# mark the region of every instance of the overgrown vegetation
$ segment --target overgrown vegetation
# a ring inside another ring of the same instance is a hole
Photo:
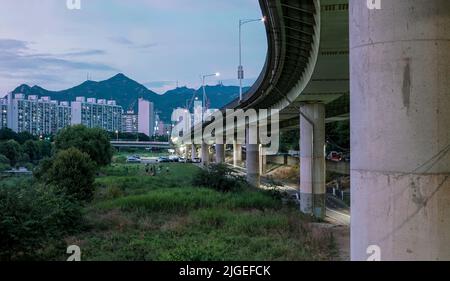
[[[21,179],[10,179],[0,181],[0,260],[36,260],[51,259],[55,252],[63,252],[66,246],[63,240],[65,236],[75,232],[82,226],[82,210],[80,205],[76,201],[72,200],[67,196],[58,192],[51,186],[46,186],[38,184],[30,179],[25,180]]]
[[[57,146],[56,155],[51,155],[52,149],[45,145],[46,141],[36,140],[31,136],[21,144],[17,141],[18,135],[5,129],[0,134],[2,138],[9,137],[13,139],[3,140],[0,144],[0,151],[4,156],[0,154],[0,170],[8,163],[13,166],[20,162],[25,155],[28,161],[40,161],[39,167],[34,170],[34,178],[23,179],[15,178],[3,179],[0,183],[0,260],[34,260],[54,259],[55,252],[63,253],[65,243],[63,238],[69,234],[73,234],[82,227],[82,211],[83,205],[94,197],[95,191],[95,175],[98,168],[111,162],[112,150],[106,133],[97,129],[88,129],[82,126],[76,126],[65,129],[56,138]],[[49,158],[42,159],[44,155]],[[81,134],[76,137],[77,132]]]
[[[92,161],[94,161],[99,167],[109,165],[111,162],[113,151],[108,134],[104,130],[97,128],[88,128],[82,125],[75,125],[63,129],[56,135],[55,146],[57,150],[65,150],[71,148],[75,148],[89,155]]]
[[[245,179],[242,177],[237,175],[236,171],[224,164],[209,164],[206,168],[199,171],[195,176],[192,183],[194,187],[195,186],[208,187],[218,191],[224,192],[237,191],[243,188],[246,184]]]
[[[164,168],[155,176],[146,175],[144,167],[136,165],[119,165],[102,169],[102,176],[96,179],[96,183],[99,189],[94,203],[87,208],[88,230],[67,239],[70,244],[77,244],[83,249],[83,260],[121,260],[192,261],[287,260],[328,260],[334,257],[334,243],[330,234],[325,231],[313,235],[308,218],[301,215],[295,206],[286,205],[270,192],[263,192],[257,189],[245,188],[227,192],[209,187],[201,187],[191,185],[201,170],[193,165],[177,164],[163,164],[171,169],[168,174]]]

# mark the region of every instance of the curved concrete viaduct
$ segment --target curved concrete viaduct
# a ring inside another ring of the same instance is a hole
[[[363,0],[259,0],[262,10],[267,19],[268,55],[261,75],[241,101],[235,100],[222,109],[278,109],[280,118],[280,129],[300,127],[301,173],[301,210],[320,218],[325,215],[325,162],[324,158],[325,122],[350,118],[352,143],[351,183],[352,189],[351,255],[353,260],[366,260],[372,256],[384,260],[450,260],[450,145],[450,0],[413,0],[381,1],[381,10]],[[248,182],[259,185],[259,160],[260,146],[246,143]],[[216,162],[223,162],[223,141],[216,141]],[[237,139],[233,139],[235,161],[239,160],[241,149]],[[202,155],[208,155],[208,143],[202,143]],[[195,127],[193,131],[201,131],[206,124]],[[351,91],[351,111],[348,104]],[[244,123],[237,126],[251,126]]]

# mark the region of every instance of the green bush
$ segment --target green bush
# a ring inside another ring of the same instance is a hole
[[[59,190],[78,200],[85,201],[89,201],[93,198],[95,190],[94,186],[95,176],[95,165],[88,154],[82,152],[75,148],[72,148],[58,152],[53,159],[42,161],[35,174],[35,177],[47,184],[55,185]]]
[[[14,140],[7,140],[9,141],[1,142],[0,145],[0,154],[2,154],[8,158],[11,166],[15,166],[17,163],[19,159],[20,155],[20,144]]]
[[[74,125],[76,126],[67,127],[61,130],[56,137],[55,142],[55,146],[58,151],[72,148],[76,148],[81,151],[88,154],[92,160],[99,166],[106,166],[111,163],[113,151],[108,134],[100,128],[88,128],[82,125]]]
[[[218,191],[225,192],[236,191],[240,189],[244,186],[245,182],[244,178],[240,176],[237,176],[235,171],[224,164],[211,164],[205,169],[199,171],[195,176],[192,183],[195,186],[199,186],[204,187],[211,188]]]
[[[4,181],[0,183],[0,260],[25,260],[46,259],[42,256],[46,249],[54,245],[54,241],[61,241],[64,236],[71,235],[81,227],[82,223],[82,212],[81,207],[72,200],[61,194],[56,193],[53,188],[49,186],[35,185],[30,181],[16,180]],[[64,248],[62,248],[60,253],[64,253]]]
[[[0,172],[8,170],[12,167],[10,167],[10,162],[8,158],[5,156],[1,154],[0,155]]]

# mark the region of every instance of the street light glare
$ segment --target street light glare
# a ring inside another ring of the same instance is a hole
[[[261,18],[261,22],[265,22],[266,21],[266,17],[264,16]]]
[[[218,77],[220,76],[220,73],[218,73],[214,74]]]

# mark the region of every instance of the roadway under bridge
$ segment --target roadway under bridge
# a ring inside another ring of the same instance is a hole
[[[351,243],[351,259],[356,260],[367,260],[369,249],[380,249],[381,260],[450,260],[450,145],[450,0],[414,0],[382,1],[381,10],[363,0],[260,0],[260,6],[265,17],[268,48],[266,63],[257,81],[241,100],[235,100],[220,110],[233,109],[276,109],[280,115],[279,130],[300,128],[300,207],[303,212],[321,218],[325,217],[325,123],[351,118],[351,190],[352,194]],[[260,180],[261,145],[249,143],[248,137],[244,140],[248,183],[258,187]],[[215,145],[215,162],[224,162],[224,141],[217,138],[216,142],[203,141],[200,150],[205,165],[209,160],[209,146]],[[242,161],[242,139],[233,139],[234,162]],[[193,127],[194,134],[208,126],[207,122]],[[191,145],[192,155],[198,155],[197,146]],[[191,134],[184,138],[185,144],[191,144]],[[250,127],[245,121],[237,126]]]

